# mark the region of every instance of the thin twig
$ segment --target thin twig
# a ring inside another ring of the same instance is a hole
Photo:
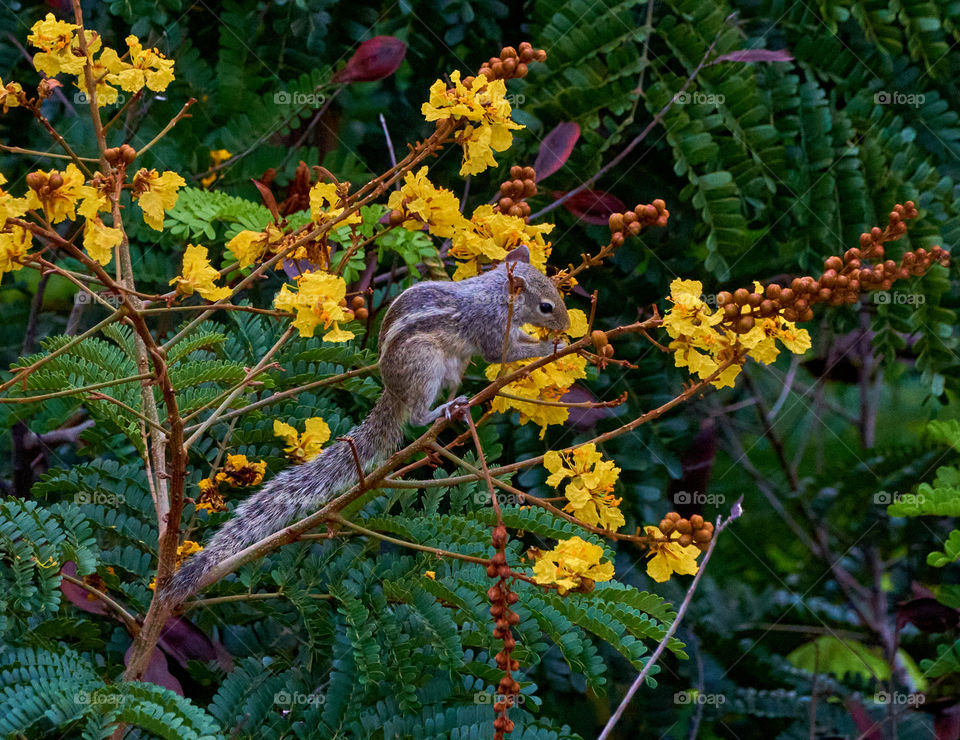
[[[716,520],[714,535],[680,606],[666,633],[617,708],[610,718],[597,740],[606,740],[620,719],[633,696],[643,683],[649,673],[665,650],[669,641],[679,626],[692,600],[693,595],[711,557],[720,533],[731,523],[740,517],[742,513],[742,496],[733,506],[727,518],[723,520],[718,516]]]

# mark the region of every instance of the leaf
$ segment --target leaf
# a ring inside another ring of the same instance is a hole
[[[746,63],[763,62],[790,62],[795,59],[786,49],[778,50],[756,49],[747,49],[727,53],[720,56],[710,62],[710,65],[726,62],[742,62]]]
[[[277,204],[274,195],[268,186],[256,178],[251,178],[251,180],[258,190],[264,204],[268,209],[273,217],[275,223],[280,223],[280,217]]]
[[[537,175],[537,181],[542,182],[545,178],[554,173],[568,160],[580,135],[580,126],[575,122],[561,122],[544,138],[539,149],[534,165]]]
[[[607,225],[610,214],[627,210],[626,206],[618,197],[604,191],[587,189],[577,193],[562,203],[564,207],[580,220],[590,224],[599,225]],[[554,191],[554,197],[562,197],[566,193]]]
[[[935,551],[928,554],[927,559],[927,564],[939,568],[954,562],[960,558],[960,530],[953,530],[944,544],[944,551]]]
[[[98,598],[91,598],[92,594],[86,590],[62,578],[60,585],[60,589],[70,602],[80,609],[87,612],[100,615],[107,615],[109,610],[106,604]],[[77,578],[76,563],[71,561],[65,563],[59,572]]]
[[[333,77],[333,81],[343,83],[376,81],[389,76],[394,73],[403,61],[406,51],[406,45],[398,39],[390,36],[376,36],[360,44],[356,51],[347,63],[346,67],[338,72]]]

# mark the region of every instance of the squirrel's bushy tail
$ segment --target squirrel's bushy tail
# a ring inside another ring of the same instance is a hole
[[[166,599],[180,603],[196,591],[204,574],[218,563],[282,528],[292,520],[316,510],[358,481],[356,462],[348,442],[336,442],[309,463],[285,469],[238,506],[233,517],[220,528],[202,550],[191,557],[179,568],[161,595]],[[346,435],[352,438],[358,455],[365,471],[380,459],[392,453],[401,442],[407,410],[399,398],[385,390],[365,420]]]

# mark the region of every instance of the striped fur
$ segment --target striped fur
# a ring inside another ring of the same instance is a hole
[[[427,282],[414,285],[396,298],[384,318],[379,334],[380,370],[385,390],[365,420],[349,432],[365,472],[394,452],[402,441],[405,422],[426,426],[462,399],[452,399],[435,408],[431,407],[443,389],[453,396],[472,357],[478,355],[488,362],[502,361],[510,300],[509,282],[521,291],[514,297],[506,361],[549,355],[554,343],[534,341],[518,329],[523,323],[562,331],[570,325],[563,300],[551,281],[527,263],[525,246],[511,252],[506,261],[493,270],[460,282]],[[202,551],[189,558],[162,591],[164,598],[179,603],[197,591],[205,575],[214,565],[320,507],[358,482],[356,462],[347,442],[337,442],[309,463],[286,469],[237,507],[234,517],[218,530]]]

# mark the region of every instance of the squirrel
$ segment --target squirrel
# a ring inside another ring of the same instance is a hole
[[[559,343],[534,338],[520,328],[525,324],[551,330],[566,330],[570,324],[564,301],[554,282],[529,263],[529,249],[523,244],[507,254],[498,267],[459,282],[431,281],[418,283],[405,290],[391,303],[379,330],[379,367],[384,390],[367,417],[347,434],[365,472],[394,452],[402,441],[406,421],[418,426],[430,424],[440,416],[463,412],[468,399],[460,395],[431,409],[440,391],[446,389],[452,398],[472,357],[479,354],[486,362],[514,361],[551,355]],[[161,592],[165,598],[178,604],[197,591],[203,575],[216,564],[284,527],[290,520],[310,513],[354,485],[358,479],[357,462],[348,442],[342,440],[330,446],[310,462],[285,469],[237,507],[235,515],[222,526],[203,549],[186,560]],[[509,310],[511,292],[514,296],[512,317]]]

